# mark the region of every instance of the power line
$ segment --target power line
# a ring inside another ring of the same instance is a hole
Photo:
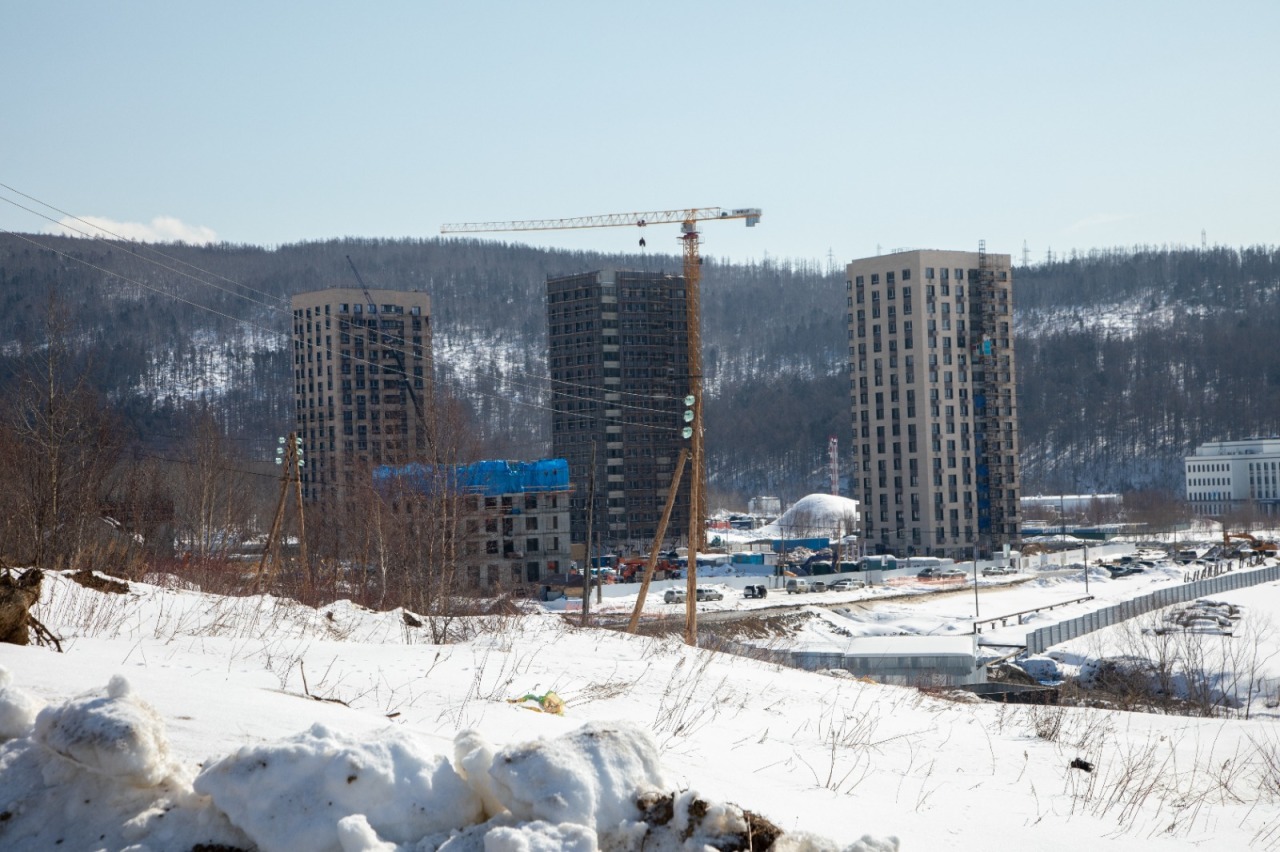
[[[168,296],[178,301],[200,310],[204,310],[237,323],[254,327],[268,334],[280,334],[280,332],[259,325],[251,321],[232,316],[205,305],[199,304],[176,294],[167,292],[155,287],[106,269],[82,258],[78,258],[60,250],[46,246],[24,235],[0,227],[0,231],[44,250],[52,252],[67,260],[83,264],[106,275],[164,296]]]
[[[155,263],[149,258],[145,258],[131,250],[128,246],[134,243],[121,235],[116,234],[107,228],[88,221],[80,217],[63,210],[56,206],[32,196],[4,183],[0,182],[0,187],[57,212],[64,216],[75,220],[104,233],[110,234],[118,240],[126,244],[119,247],[145,261]],[[150,252],[209,276],[219,279],[242,289],[255,293],[274,302],[279,302],[278,297],[215,273],[201,268],[180,259],[167,254],[146,243],[135,243]],[[70,227],[62,222],[18,204],[10,199],[0,197],[0,199],[43,218],[59,226],[95,239],[101,239],[105,242],[111,242],[96,235],[87,233]],[[224,288],[217,288],[226,292]],[[201,283],[211,283],[202,281]]]
[[[82,264],[102,273],[190,306],[260,330],[269,335],[285,335],[286,333],[264,327],[249,320],[244,320],[136,280],[60,250],[46,246],[28,237],[0,227],[2,232],[43,249],[52,251],[65,259]],[[117,246],[142,261],[214,288],[230,296],[244,299],[269,310],[285,312],[292,327],[293,317],[290,309],[279,303],[275,297],[157,251],[160,255],[204,274],[212,276],[272,299],[276,304],[259,302],[242,293],[237,293],[139,254],[126,246]],[[486,398],[504,400],[514,404],[582,420],[601,420],[607,424],[628,425],[640,428],[674,432],[680,431],[676,426],[667,427],[641,423],[628,423],[624,420],[570,411],[560,411],[553,407],[506,396],[491,394],[472,388],[470,392]],[[0,199],[16,207],[92,239],[99,239],[111,245],[115,243],[68,226],[40,212],[0,195]],[[96,228],[97,226],[1,182],[2,187],[58,212]],[[672,412],[614,401],[609,407],[650,413],[667,414]],[[596,386],[539,376],[535,378],[585,391],[595,391]],[[375,365],[372,360],[339,354],[357,364]],[[660,399],[664,397],[621,391],[617,393],[649,399]],[[406,381],[410,378],[404,368],[392,368],[391,375],[398,375]],[[511,382],[514,386],[538,393],[542,388]],[[406,345],[405,338],[395,335],[385,335],[402,347]],[[326,343],[318,349],[331,355],[333,351],[332,344]],[[591,396],[572,396],[570,400],[591,401]],[[384,371],[388,369],[387,365],[377,364]],[[99,229],[105,232],[113,233],[103,227]],[[293,338],[292,331],[286,335]],[[113,234],[118,239],[125,239]]]

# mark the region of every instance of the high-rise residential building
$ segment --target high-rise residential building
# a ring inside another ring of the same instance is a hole
[[[368,484],[372,467],[382,464],[397,464],[415,460],[425,451],[428,437],[425,425],[431,391],[431,348],[430,297],[421,292],[332,288],[292,296],[295,399],[295,430],[303,440],[305,466],[302,471],[303,494],[308,502],[325,501],[340,507],[353,497],[355,484]]]
[[[682,277],[653,272],[605,270],[552,278],[547,281],[550,373],[554,413],[552,425],[553,456],[568,460],[572,487],[570,519],[574,542],[585,542],[588,520],[588,500],[594,489],[591,538],[610,544],[649,544],[654,537],[665,505],[674,468],[684,442],[680,435],[684,396],[689,393],[688,342],[685,281]],[[691,470],[684,470],[665,540],[675,541],[687,536]]]
[[[864,535],[869,552],[969,558],[975,550],[987,554],[1019,539],[1019,467],[1010,256],[986,254],[984,246],[979,252],[912,250],[857,260],[847,266],[849,348],[854,433],[850,495],[862,502]]]

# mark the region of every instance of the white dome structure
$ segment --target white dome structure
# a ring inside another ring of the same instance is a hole
[[[790,539],[826,537],[834,540],[852,535],[860,528],[859,501],[835,495],[816,493],[805,496],[794,504],[775,521],[754,531],[755,536]]]

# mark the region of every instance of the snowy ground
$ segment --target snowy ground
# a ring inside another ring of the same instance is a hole
[[[272,599],[229,600],[135,584],[127,596],[90,591],[52,574],[38,616],[66,641],[63,655],[44,648],[0,646],[0,738],[10,738],[0,749],[0,849],[34,849],[188,849],[200,842],[244,848],[370,850],[450,849],[696,849],[743,828],[741,812],[714,803],[733,802],[791,832],[813,832],[836,841],[806,848],[844,848],[864,837],[899,837],[905,850],[1078,849],[1102,842],[1109,849],[1280,849],[1280,738],[1274,721],[1184,718],[1092,710],[974,704],[688,648],[675,641],[574,628],[553,614],[454,624],[471,635],[451,645],[434,646],[398,612],[378,614],[341,603],[316,611]],[[1076,596],[1079,578],[1045,576],[998,593],[1016,610],[1029,600]],[[973,603],[970,595],[921,596],[892,621],[943,622]],[[653,809],[646,824],[633,799],[641,788],[663,793],[693,790],[712,807],[689,807],[687,797]],[[533,712],[509,700],[552,690],[565,700],[564,716]],[[1280,588],[1272,584],[1236,594],[1259,609],[1280,606]],[[1094,594],[1130,594],[1119,580],[1093,588]],[[1092,773],[1069,766],[1076,757],[1093,765]],[[868,840],[861,849],[894,848]]]

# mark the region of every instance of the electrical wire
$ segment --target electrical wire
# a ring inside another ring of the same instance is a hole
[[[150,263],[164,269],[194,280],[198,283],[207,284],[233,297],[245,298],[254,303],[275,311],[282,311],[291,318],[291,311],[281,303],[279,298],[181,260],[154,249],[149,249],[160,256],[193,269],[202,274],[218,278],[239,287],[259,294],[271,300],[270,304],[251,299],[242,294],[231,291],[183,271],[159,263],[132,250],[126,239],[104,227],[96,225],[6,184],[0,182],[0,186],[25,198],[115,237],[126,244],[123,245],[82,230],[74,228],[60,221],[6,198],[0,195],[0,200],[45,219],[54,224],[83,235],[87,238],[101,241],[117,247],[140,260]],[[536,381],[541,380],[587,391],[597,390],[596,386],[583,383],[576,383],[540,375],[531,377]],[[667,410],[642,407],[620,403],[609,407],[622,408],[653,413],[670,414]],[[633,396],[652,400],[664,398],[653,394],[643,394],[621,390],[608,392],[628,396]],[[508,381],[513,386],[537,393],[542,391],[541,387]],[[406,338],[383,334],[390,339],[392,343],[404,348],[407,344]],[[594,397],[588,396],[569,397],[581,401],[589,401]],[[331,351],[331,346],[326,344],[324,351]],[[482,395],[493,397],[476,391]]]
[[[233,280],[213,272],[201,268],[165,253],[156,248],[151,244],[131,241],[121,235],[115,233],[103,226],[93,223],[53,205],[32,196],[0,181],[0,187],[47,208],[59,213],[65,217],[73,219],[89,227],[110,235],[125,245],[111,243],[143,260],[155,263],[149,258],[145,258],[130,249],[130,245],[137,245],[145,249],[149,252],[195,270],[200,273],[226,282],[236,287],[259,295],[270,301],[271,306],[278,306],[282,300],[277,296]],[[61,221],[52,218],[18,204],[0,195],[0,199],[43,218],[61,227],[81,233],[90,238],[101,239],[105,242],[111,242],[95,234],[91,234],[72,228]]]
[[[290,310],[275,297],[157,251],[160,255],[204,274],[212,276],[272,299],[275,304],[262,302],[199,278],[191,274],[160,263],[134,251],[127,245],[122,245],[71,227],[62,222],[0,195],[0,200],[60,226],[119,248],[138,259],[197,282],[210,286],[235,298],[241,298],[272,311],[285,312],[291,324],[294,319]],[[107,275],[193,307],[257,329],[267,334],[286,336],[291,339],[296,339],[293,334],[267,328],[249,320],[244,320],[136,280],[55,248],[50,248],[26,236],[0,227],[2,232],[46,250],[52,251],[65,259],[85,265]],[[553,407],[512,397],[491,394],[472,388],[469,392],[487,398],[506,401],[518,405],[582,420],[601,421],[608,424],[676,433],[680,428],[633,422],[572,411],[561,411]],[[120,241],[124,238],[20,191],[1,182],[0,187],[114,236]],[[535,376],[534,380],[542,380],[589,392],[599,391],[598,386],[552,379],[548,376]],[[639,406],[616,401],[610,408],[669,415],[672,411]],[[389,368],[368,359],[343,356],[355,363],[379,366],[384,372]],[[541,393],[542,387],[508,381],[514,386],[535,393]],[[397,375],[406,381],[410,378],[404,368],[390,369],[391,375]],[[661,399],[661,397],[618,390],[616,393],[652,399]],[[405,338],[395,335],[385,335],[404,349],[407,345]],[[592,396],[569,396],[570,401],[592,401]],[[332,356],[333,346],[327,343],[318,349]]]

